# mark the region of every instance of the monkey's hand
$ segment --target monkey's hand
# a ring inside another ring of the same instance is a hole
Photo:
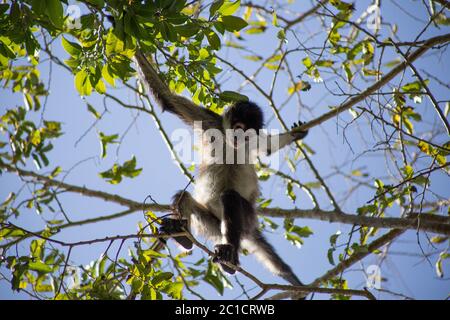
[[[231,244],[219,244],[215,246],[215,253],[213,258],[213,262],[218,263],[220,263],[222,270],[230,274],[234,274],[235,270],[229,267],[225,264],[222,262],[228,262],[234,265],[238,265],[239,264],[238,255],[237,251],[236,251],[234,246]]]
[[[163,218],[159,230],[159,234],[168,235],[184,232],[188,227],[188,223],[187,219],[179,219],[167,218]],[[190,250],[193,246],[192,241],[188,237],[184,236],[177,236],[173,239],[186,249]]]
[[[308,130],[301,130],[301,131],[297,129],[296,131],[296,129],[304,124],[304,122],[300,121],[296,122],[294,122],[294,123],[291,127],[291,134],[294,136],[295,140],[299,140],[304,138],[308,134]]]

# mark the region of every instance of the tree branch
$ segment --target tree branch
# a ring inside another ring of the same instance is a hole
[[[337,211],[328,211],[317,209],[292,209],[270,208],[259,208],[259,214],[265,216],[284,218],[303,218],[324,221],[351,224],[381,228],[396,228],[404,230],[417,230],[426,231],[446,235],[450,235],[450,218],[438,215],[424,214],[420,214],[420,225],[418,222],[418,216],[414,215],[410,217],[400,218],[383,218],[363,216],[350,214]],[[116,203],[129,208],[131,210],[150,210],[158,212],[172,212],[170,205],[164,205],[153,203],[146,204],[122,197],[117,195],[73,185],[49,178],[30,171],[23,170],[6,164],[0,164],[0,167],[10,172],[16,173],[21,176],[34,178],[46,185],[61,188],[67,191],[76,193],[90,197],[98,198],[106,201]],[[131,212],[119,213],[115,217],[121,217]],[[83,221],[74,222],[78,225],[84,224]]]
[[[355,253],[347,259],[339,263],[338,265],[331,269],[321,276],[315,279],[309,286],[318,286],[338,275],[345,270],[357,262],[363,259],[384,245],[390,242],[402,234],[404,230],[395,229],[390,231],[384,235],[375,240],[368,246],[367,251]],[[285,292],[272,296],[270,299],[276,300],[281,299],[285,299],[289,297],[295,296],[295,292]]]
[[[379,80],[358,95],[354,96],[333,110],[322,115],[317,118],[310,121],[301,126],[294,129],[293,131],[300,131],[309,129],[318,125],[328,120],[349,109],[366,98],[385,85],[409,66],[408,62],[404,61],[395,67]],[[425,41],[423,45],[409,55],[408,55],[406,60],[410,63],[416,60],[432,47],[438,44],[442,44],[450,41],[450,33],[447,34],[431,38]]]

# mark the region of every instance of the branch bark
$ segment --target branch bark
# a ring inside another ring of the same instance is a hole
[[[338,211],[328,211],[317,209],[292,209],[270,208],[259,208],[259,214],[264,216],[286,218],[303,218],[323,221],[334,222],[381,228],[408,230],[418,230],[446,235],[450,235],[450,218],[442,216],[428,214],[414,215],[410,217],[402,218],[383,218],[363,216],[345,213]],[[30,177],[46,185],[61,188],[67,191],[77,193],[86,196],[100,199],[127,207],[131,210],[150,210],[158,212],[171,212],[170,205],[159,204],[151,203],[147,204],[122,197],[118,195],[95,190],[70,184],[43,176],[33,172],[21,169],[1,163],[0,168],[4,169],[9,172],[15,173],[23,177]],[[84,221],[78,221],[77,224],[81,225]],[[118,217],[124,215],[118,213]]]
[[[405,230],[395,229],[390,231],[384,235],[373,241],[368,247],[366,252],[361,252],[355,253],[347,259],[341,262],[333,268],[329,270],[324,274],[316,279],[310,284],[307,286],[313,286],[311,287],[319,286],[325,282],[335,277],[345,270],[347,269],[357,262],[363,259],[384,245],[392,241],[403,233],[405,232]],[[292,292],[283,292],[273,296],[270,299],[276,300],[281,299],[285,299],[296,295],[296,293],[291,291]]]
[[[424,42],[422,46],[407,56],[406,60],[396,66],[379,80],[358,95],[353,97],[331,111],[324,114],[315,119],[314,119],[299,127],[294,129],[294,131],[300,131],[309,129],[318,125],[332,118],[349,109],[366,98],[385,85],[409,66],[409,64],[415,61],[427,51],[434,46],[445,43],[450,41],[450,33],[438,36],[429,39]]]
[[[327,211],[315,209],[308,210],[298,209],[265,208],[259,210],[261,215],[270,217],[293,218],[304,218],[325,221],[332,223],[336,222],[355,225],[375,227],[378,228],[396,228],[406,230],[408,229],[413,230],[419,230],[424,231],[447,235],[450,235],[450,218],[422,213],[420,216],[416,214],[410,217],[402,218],[382,218],[365,216],[343,213],[336,211]]]

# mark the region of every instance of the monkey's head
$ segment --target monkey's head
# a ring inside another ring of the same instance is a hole
[[[261,108],[256,104],[252,102],[246,101],[240,101],[242,102],[237,102],[228,108],[224,114],[224,119],[225,129],[231,129],[236,130],[241,129],[245,131],[249,129],[253,129],[257,132],[263,128],[264,122],[263,114]]]

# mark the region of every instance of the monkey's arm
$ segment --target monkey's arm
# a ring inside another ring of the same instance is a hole
[[[270,135],[266,137],[262,137],[267,139],[267,148],[263,148],[259,151],[264,155],[269,155],[275,152],[296,141],[303,139],[308,133],[308,131],[298,131],[294,129],[304,124],[302,122],[298,122],[293,125],[290,131],[276,135]]]
[[[140,50],[137,50],[135,56],[135,61],[138,67],[139,77],[146,87],[147,91],[151,92],[160,105],[163,111],[166,110],[176,115],[189,125],[193,125],[193,121],[203,121],[205,126],[210,127],[220,122],[220,116],[207,109],[197,105],[185,97],[172,93],[166,83],[163,82],[157,72]]]

